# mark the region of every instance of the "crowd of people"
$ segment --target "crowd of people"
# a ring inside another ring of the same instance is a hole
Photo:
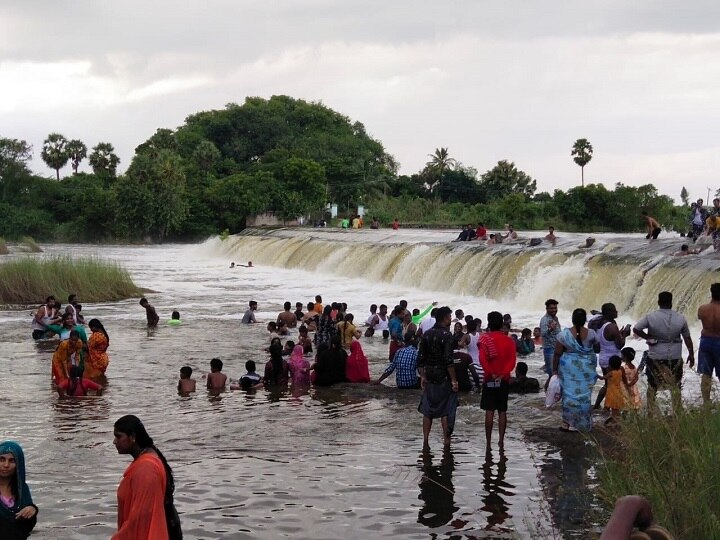
[[[433,421],[440,420],[444,446],[451,445],[459,401],[458,392],[477,391],[485,414],[485,440],[489,452],[497,416],[499,449],[503,451],[510,393],[539,393],[542,383],[528,375],[528,363],[516,360],[542,350],[546,389],[556,378],[561,387],[562,419],[560,429],[573,433],[592,430],[594,410],[603,406],[609,412],[606,422],[617,422],[624,411],[642,406],[637,384],[643,370],[647,377],[647,407],[656,407],[656,391],[670,388],[673,407],[679,407],[684,365],[695,366],[694,348],[686,317],[673,309],[672,294],[666,291],[658,295],[658,308],[632,325],[619,326],[617,308],[610,302],[588,315],[582,307],[571,311],[571,326],[563,328],[558,317],[558,301],[549,298],[545,304],[546,311],[536,328],[513,328],[512,315],[494,311],[487,314],[485,323],[478,317],[433,302],[424,309],[410,309],[403,299],[391,310],[384,304],[372,304],[363,323],[357,325],[345,302],[324,303],[320,294],[307,304],[287,302],[269,327],[270,343],[266,350],[270,358],[260,371],[254,360],[247,360],[244,374],[229,380],[219,358],[213,358],[204,385],[210,393],[228,389],[252,392],[265,388],[304,389],[341,383],[367,383],[379,385],[394,373],[397,390],[420,389],[419,412],[422,416],[423,448],[429,448]],[[171,469],[137,417],[127,415],[115,423],[114,443],[119,453],[133,456],[118,489],[118,531],[112,539],[175,538],[179,534],[179,522],[171,500],[174,487]],[[76,295],[71,295],[64,310],[50,295],[32,316],[32,338],[59,340],[52,362],[52,379],[60,396],[80,397],[102,392],[110,337],[99,319],[88,320],[89,338]],[[26,538],[36,523],[37,510],[25,481],[24,456],[17,442],[0,443],[0,533],[3,538]],[[711,301],[699,308],[698,317],[702,326],[698,366],[703,400],[709,403],[713,374],[720,377],[720,282],[711,286]],[[388,364],[379,377],[373,380],[361,340],[381,336],[388,346]],[[177,390],[183,396],[197,391],[191,366],[182,366]],[[636,367],[635,350],[625,344],[632,333],[649,347]],[[139,302],[145,310],[148,327],[156,326],[161,318],[145,297]],[[257,301],[250,301],[241,322],[256,325]],[[598,378],[604,382],[593,405],[592,396]],[[174,311],[168,323],[181,323],[180,313]],[[683,342],[688,350],[687,360],[682,357]],[[297,339],[288,338],[296,329]]]

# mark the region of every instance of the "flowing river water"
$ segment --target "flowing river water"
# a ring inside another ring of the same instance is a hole
[[[156,330],[147,330],[138,299],[102,304],[83,303],[85,318],[100,318],[111,336],[107,391],[101,398],[59,401],[50,386],[51,343],[34,343],[30,338],[30,308],[0,310],[0,439],[16,439],[25,448],[29,483],[41,512],[33,538],[72,539],[108,538],[116,520],[116,487],[129,460],[112,446],[112,423],[123,414],[138,414],[175,470],[177,489],[176,500],[187,538],[553,538],[586,538],[597,504],[594,464],[550,445],[528,441],[524,430],[542,425],[557,430],[558,411],[545,411],[541,395],[512,397],[505,456],[486,454],[479,398],[475,393],[462,396],[452,450],[443,453],[439,428],[431,435],[432,453],[423,455],[418,391],[396,391],[393,376],[386,386],[342,385],[305,392],[228,392],[212,397],[201,388],[212,357],[221,357],[228,377],[237,380],[249,358],[264,366],[269,338],[264,325],[244,326],[239,321],[250,299],[259,301],[259,321],[273,320],[285,300],[306,302],[320,293],[326,301],[345,301],[361,321],[372,303],[394,305],[402,297],[418,308],[434,300],[482,317],[493,308],[512,313],[515,326],[537,326],[547,295],[560,299],[561,322],[567,324],[572,307],[598,307],[603,301],[616,301],[625,322],[652,308],[659,286],[675,291],[680,305],[688,315],[705,299],[710,282],[716,278],[718,261],[712,256],[686,261],[666,257],[679,243],[667,240],[648,245],[637,238],[601,236],[592,252],[576,248],[584,239],[570,236],[553,248],[530,249],[507,246],[493,250],[447,243],[455,235],[437,231],[281,231],[251,231],[223,242],[215,238],[199,245],[137,247],[48,245],[46,254],[95,255],[122,262],[156,307],[163,321]],[[387,344],[378,337],[363,340],[373,378],[379,376],[387,363]],[[187,399],[175,392],[179,367],[190,364],[198,381],[198,393]],[[176,308],[185,322],[178,328],[163,324]],[[540,354],[529,357],[531,376],[541,377]],[[230,261],[254,261],[255,268],[228,269]],[[692,372],[685,391],[696,396],[697,376]]]

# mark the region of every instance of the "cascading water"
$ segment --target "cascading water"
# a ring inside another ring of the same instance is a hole
[[[554,247],[547,243],[531,248],[527,242],[489,247],[477,242],[452,243],[453,233],[434,231],[354,231],[291,229],[260,230],[249,229],[224,241],[210,240],[206,246],[215,254],[242,261],[251,260],[258,264],[289,269],[298,269],[422,289],[490,299],[513,307],[542,312],[544,302],[549,296],[558,299],[563,305],[596,309],[604,302],[613,301],[620,311],[636,317],[656,308],[657,293],[667,289],[675,295],[675,307],[693,318],[698,306],[709,300],[709,285],[719,278],[720,260],[714,255],[673,257],[683,239],[667,239],[649,243],[640,236],[597,235],[595,245],[589,249],[580,248],[584,237],[566,234]]]

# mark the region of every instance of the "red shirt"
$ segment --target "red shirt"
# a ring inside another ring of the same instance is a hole
[[[484,371],[484,377],[485,381],[501,378],[506,381],[509,381],[516,364],[516,347],[514,342],[510,337],[499,331],[493,331],[482,334],[478,342],[480,363]]]
[[[96,391],[100,390],[102,386],[88,379],[83,378],[78,380],[74,391],[72,394],[68,393],[67,395],[70,395],[74,397],[82,397],[87,395],[87,390],[92,390]],[[58,388],[62,389],[67,392],[70,385],[70,379],[66,379],[58,383]]]
[[[478,227],[476,230],[476,238],[481,238],[487,236],[487,229],[483,227]]]

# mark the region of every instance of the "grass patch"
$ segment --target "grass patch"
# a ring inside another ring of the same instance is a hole
[[[128,272],[117,263],[95,258],[72,258],[64,256],[36,258],[31,256],[9,260],[0,264],[0,302],[15,304],[42,303],[46,297],[51,294],[64,303],[69,294],[77,294],[81,302],[94,302],[111,301],[141,296],[142,292],[133,282]]]
[[[678,538],[718,538],[720,527],[720,499],[715,495],[720,481],[720,411],[694,408],[669,417],[659,415],[650,417],[639,415],[628,416],[620,428],[620,439],[624,447],[613,449],[604,455],[599,474],[602,493],[610,508],[617,497],[629,494],[638,494],[650,499],[656,522],[667,528]]]
[[[9,250],[7,246],[6,242],[4,238],[0,237],[0,255],[5,255],[9,254]]]
[[[37,244],[33,238],[29,236],[24,236],[21,241],[20,244],[23,248],[24,251],[35,253],[39,253],[43,252],[42,248]]]

